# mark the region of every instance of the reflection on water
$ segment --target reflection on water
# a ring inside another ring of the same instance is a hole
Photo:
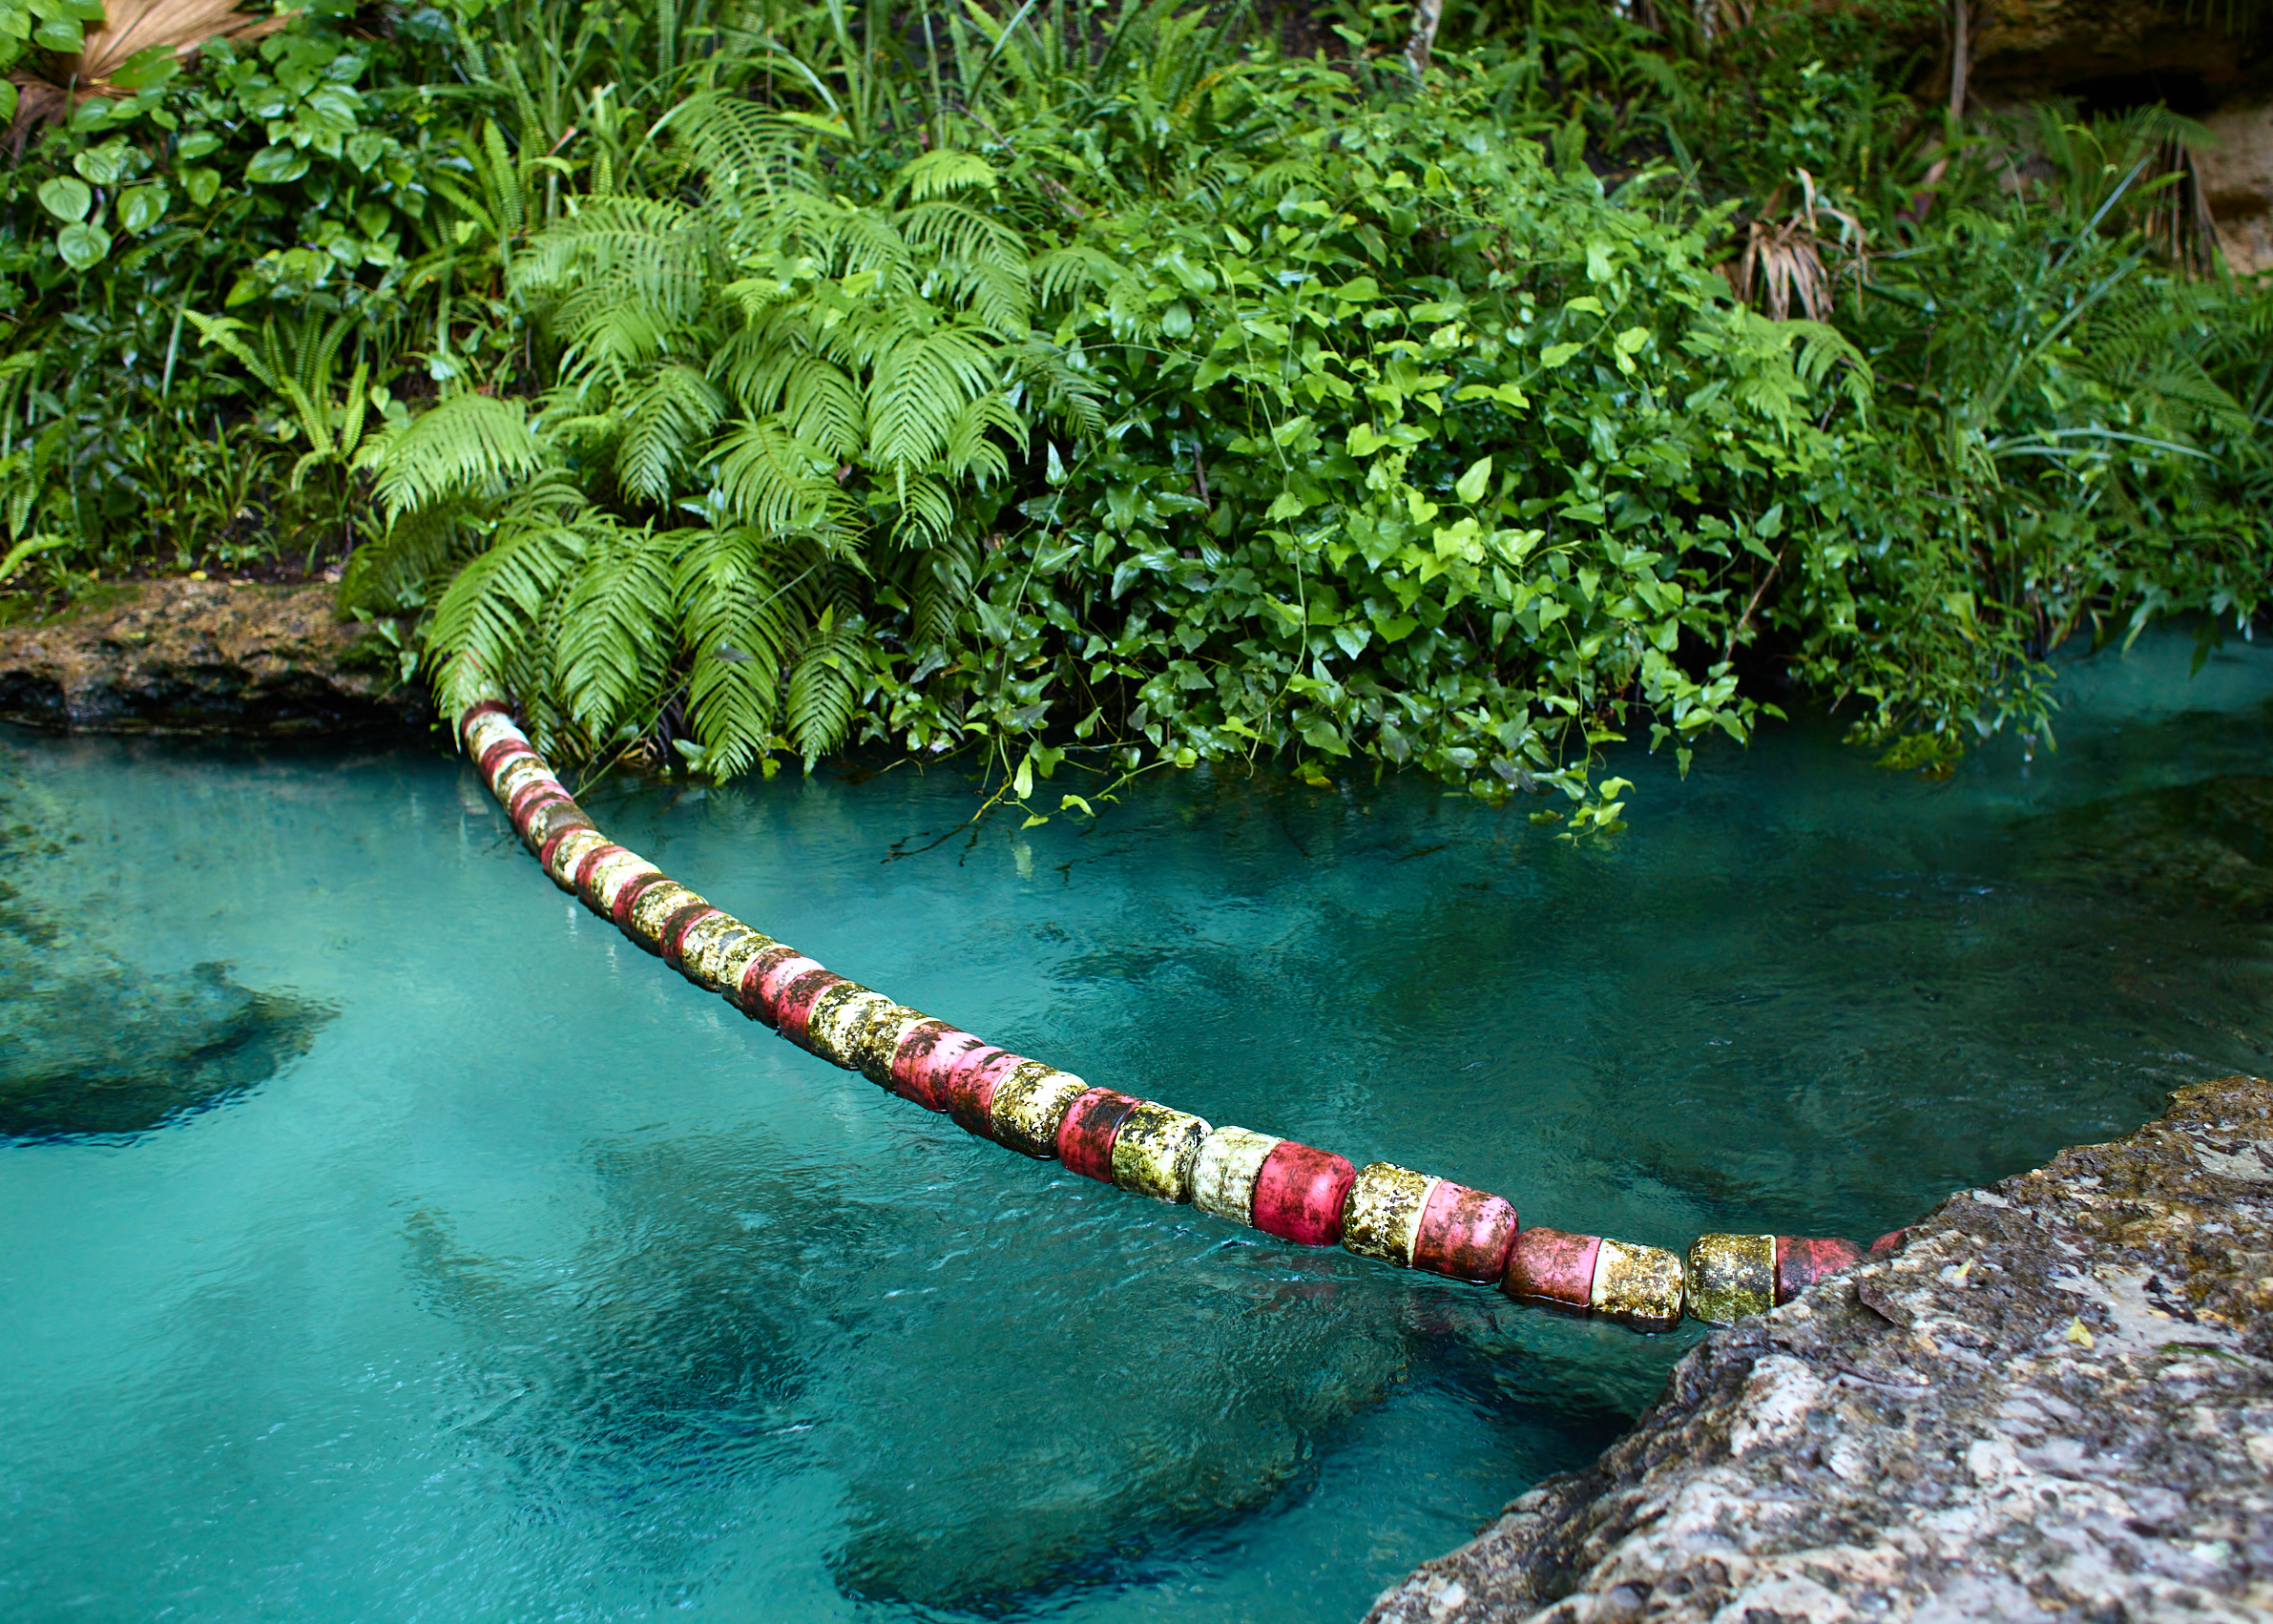
[[[1516,1309],[1492,1293],[1281,1245],[1011,1156],[796,1051],[671,977],[546,885],[461,764],[419,756],[266,756],[18,739],[10,766],[0,994],[0,1224],[30,1238],[0,1263],[0,1335],[16,1358],[0,1401],[0,1612],[10,1618],[955,1617],[1303,1619],[1351,1615],[1410,1563],[1458,1542],[1528,1483],[1588,1457],[1646,1402],[1694,1330],[1656,1340]],[[1812,725],[1702,758],[1686,784],[1641,758],[1633,833],[1589,849],[1412,781],[1334,791],[1199,774],[1135,792],[1100,827],[993,828],[921,850],[968,813],[967,783],[906,771],[688,793],[612,785],[602,822],[688,883],[851,975],[1095,1080],[1368,1158],[1384,1155],[1508,1194],[1527,1219],[1676,1245],[1706,1227],[1877,1234],[1942,1196],[2137,1124],[2179,1081],[2267,1064],[2267,661],[2231,649],[2189,684],[2178,638],[2075,670],[2057,755],[1993,747],[1943,784],[1876,773]]]

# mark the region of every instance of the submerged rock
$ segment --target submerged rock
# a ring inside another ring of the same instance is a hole
[[[0,1141],[139,1133],[238,1095],[306,1050],[331,1010],[287,991],[258,992],[234,983],[223,965],[204,964],[184,971],[154,972],[138,968],[132,941],[109,942],[103,933],[114,913],[90,904],[79,882],[58,864],[70,844],[70,810],[17,769],[18,758],[0,750]]]
[[[1032,1203],[963,1212],[859,1198],[740,1135],[701,1135],[650,1150],[602,1149],[595,1169],[602,1204],[587,1239],[571,1253],[524,1260],[480,1255],[443,1215],[415,1216],[405,1238],[409,1274],[482,1352],[446,1405],[527,1490],[531,1518],[578,1524],[624,1506],[671,1503],[678,1510],[630,1530],[644,1572],[700,1571],[704,1529],[744,1518],[783,1482],[810,1481],[813,1523],[791,1530],[844,1593],[886,1607],[1002,1613],[1090,1580],[1106,1583],[1178,1540],[1262,1509],[1302,1481],[1349,1421],[1488,1333],[1491,1301],[1478,1294],[1474,1324],[1422,1319],[1436,1294],[1383,1294],[1337,1278],[1343,1260],[1267,1246],[1197,1244],[1179,1217],[1148,1223],[1145,1204],[1109,1191],[1035,1190]],[[1549,1412],[1591,1447],[1616,1426],[1607,1405],[1570,1399],[1579,1375],[1502,1346],[1461,1390],[1534,1428]],[[1068,1244],[1081,1247],[1085,1268],[1068,1270]]]
[[[2066,1151],[2042,1170],[1951,1197],[1911,1231],[1899,1253],[1819,1284],[1795,1302],[1710,1337],[1680,1362],[1659,1405],[1591,1468],[1548,1480],[1467,1547],[1424,1567],[1375,1604],[1376,1624],[1900,1618],[2263,1620],[2273,1604],[2273,1083],[2240,1076],[2179,1090],[2165,1116],[2120,1141]]]
[[[2048,876],[2100,889],[2219,907],[2251,920],[2273,919],[2273,776],[2232,775],[2096,800],[2047,817],[2054,853],[2043,864]]]
[[[0,630],[0,721],[66,732],[335,736],[341,732],[422,726],[430,715],[421,683],[404,683],[390,651],[373,648],[366,629],[335,618],[333,587],[321,582],[283,586],[166,579],[135,583],[111,601],[49,621]]]
[[[29,986],[13,979],[0,989],[0,1138],[52,1138],[136,1133],[219,1103],[269,1077],[284,1062],[304,1052],[330,1011],[291,994],[256,992],[232,982],[224,965],[205,964],[184,972],[136,975],[119,967],[89,968]]]

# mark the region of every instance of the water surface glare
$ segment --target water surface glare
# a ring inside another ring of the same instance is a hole
[[[1020,1159],[798,1051],[669,973],[549,885],[463,764],[420,752],[300,755],[10,736],[0,741],[0,1228],[16,1239],[0,1264],[0,1614],[11,1619],[579,1620],[654,1617],[1303,1620],[1350,1616],[1412,1563],[1458,1543],[1529,1483],[1586,1459],[1648,1402],[1695,1330],[1653,1340],[1516,1308],[1491,1292],[1295,1249]],[[1677,1246],[1701,1229],[1878,1234],[1946,1195],[2137,1126],[2179,1082],[2268,1066],[2272,660],[2233,646],[2191,680],[2175,636],[2073,666],[2057,753],[2002,740],[1942,784],[1880,773],[1814,724],[1703,754],[1687,781],[1637,755],[1632,832],[1589,849],[1414,781],[1326,791],[1220,773],[1146,781],[1095,829],[997,825],[904,859],[969,813],[970,783],[953,773],[780,779],[705,794],[611,784],[590,802],[604,828],[702,893],[841,971],[1020,1051],[1204,1114],[1488,1186],[1537,1222]]]

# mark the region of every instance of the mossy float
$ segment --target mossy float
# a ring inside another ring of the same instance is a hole
[[[554,883],[613,922],[636,944],[802,1048],[1007,1148],[1135,1194],[1199,1209],[1301,1245],[1341,1246],[1361,1257],[1499,1287],[1514,1300],[1654,1331],[1673,1327],[1685,1314],[1720,1324],[1790,1300],[1817,1280],[1862,1259],[1846,1240],[1770,1236],[1700,1236],[1684,1258],[1664,1249],[1544,1228],[1521,1229],[1515,1209],[1500,1197],[1384,1161],[1359,1168],[1338,1155],[1241,1127],[1215,1127],[1201,1117],[1089,1083],[1046,1062],[1015,1054],[854,982],[738,920],[601,833],[546,765],[500,699],[481,699],[457,717],[458,737],[516,829]]]

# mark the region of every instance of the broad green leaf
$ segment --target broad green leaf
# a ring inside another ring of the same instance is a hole
[[[187,163],[201,158],[219,150],[222,144],[222,135],[211,131],[197,131],[182,136],[177,146],[177,161]]]
[[[180,175],[185,191],[193,203],[199,208],[209,205],[218,194],[220,183],[220,175],[214,168],[198,166],[183,170]]]
[[[85,44],[83,29],[77,19],[54,18],[41,21],[32,31],[32,43],[36,48],[64,55],[76,55],[83,52]]]
[[[129,234],[139,235],[156,223],[164,216],[170,200],[167,188],[161,181],[131,188],[120,195],[116,209],[118,223]]]
[[[351,136],[346,142],[344,149],[347,156],[359,171],[367,173],[384,154],[387,144],[386,136],[366,131]]]
[[[0,122],[12,121],[18,109],[19,101],[19,91],[11,80],[0,79]]]
[[[262,149],[253,156],[246,168],[246,180],[256,184],[279,184],[297,179],[307,173],[311,161],[303,151],[290,146],[273,145]]]
[[[172,46],[160,43],[137,51],[106,75],[111,83],[121,89],[136,92],[165,84],[180,73],[180,61]]]
[[[1542,351],[1540,359],[1543,365],[1550,368],[1559,368],[1583,350],[1586,345],[1575,343],[1567,343],[1552,345]]]
[[[64,227],[56,236],[58,253],[74,271],[85,272],[107,257],[113,239],[108,234],[90,224],[74,223]]]
[[[80,152],[73,157],[73,168],[82,177],[94,185],[115,185],[122,179],[137,155],[135,148],[120,137]]]
[[[1492,459],[1489,455],[1473,463],[1455,484],[1456,492],[1464,502],[1473,504],[1481,500],[1492,469]]]
[[[69,177],[57,177],[40,185],[37,195],[42,207],[59,220],[68,223],[83,220],[91,208],[93,199],[91,189],[84,181]]]

